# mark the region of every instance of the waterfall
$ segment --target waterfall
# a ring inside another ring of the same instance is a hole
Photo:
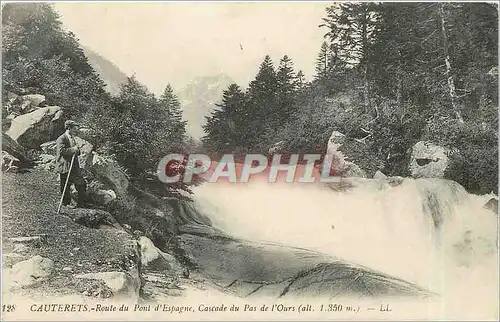
[[[406,179],[398,185],[393,186],[386,182],[369,179],[355,179],[353,188],[336,190],[322,184],[269,184],[262,182],[253,182],[245,184],[217,183],[207,183],[194,188],[194,197],[197,208],[211,219],[214,226],[236,237],[250,240],[273,242],[314,250],[377,270],[418,284],[441,295],[463,293],[473,297],[475,288],[481,294],[487,291],[496,293],[497,277],[497,216],[490,211],[482,208],[490,196],[478,196],[467,193],[463,187],[453,181],[438,179]]]

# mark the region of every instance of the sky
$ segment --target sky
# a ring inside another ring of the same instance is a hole
[[[326,31],[318,26],[325,15],[325,7],[332,3],[322,2],[157,2],[103,2],[99,3],[83,2],[55,3],[55,8],[59,13],[64,26],[73,32],[83,45],[97,52],[112,62],[128,75],[134,75],[154,93],[160,94],[168,82],[177,90],[196,77],[208,76],[224,73],[240,85],[246,87],[255,76],[265,55],[269,54],[276,65],[285,53],[292,59],[296,70],[302,69],[308,80],[313,76],[315,61]]]

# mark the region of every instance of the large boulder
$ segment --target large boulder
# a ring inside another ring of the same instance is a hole
[[[268,150],[268,155],[271,156],[272,156],[277,153],[280,153],[282,148],[283,148],[284,142],[285,141],[279,141],[271,146]]]
[[[96,229],[106,227],[106,226],[115,228],[121,230],[123,229],[116,220],[111,214],[103,210],[95,209],[78,208],[74,209],[64,208],[61,211],[62,214],[67,216],[71,218],[74,222],[87,227]]]
[[[373,179],[380,180],[387,180],[388,177],[383,173],[379,170],[377,170],[373,177]]]
[[[38,94],[32,94],[18,95],[11,92],[7,92],[6,110],[8,114],[13,113],[18,114],[25,114],[33,111],[45,105],[45,101],[46,99],[44,95]]]
[[[76,145],[80,147],[79,163],[81,168],[88,169],[92,166],[92,161],[94,157],[93,152],[93,145],[89,142],[79,137],[75,136]]]
[[[485,204],[483,207],[485,209],[491,210],[493,213],[498,214],[498,199],[494,198],[490,198]]]
[[[138,299],[141,286],[141,282],[139,277],[123,272],[113,271],[108,272],[104,272],[83,274],[73,276],[78,279],[82,279],[99,280],[103,281],[111,290],[115,298],[121,298],[133,301]]]
[[[144,236],[141,236],[138,241],[141,252],[141,262],[143,267],[147,267],[154,270],[161,271],[167,271],[172,273],[178,276],[183,273],[183,268],[181,264],[171,255],[163,252],[156,247],[150,239]]]
[[[129,183],[126,175],[115,161],[106,158],[94,152],[90,160],[90,157],[80,164],[82,166],[87,165],[84,167],[90,169],[97,179],[107,185],[111,186],[112,190],[119,196],[126,196]]]
[[[62,119],[62,109],[58,106],[47,106],[26,114],[21,115],[13,119],[7,134],[24,147],[28,149],[38,149],[42,143],[56,138],[58,129],[61,125]]]
[[[53,271],[54,267],[53,261],[47,258],[38,255],[26,260],[22,261],[16,264],[8,271],[8,275],[5,280],[9,282],[9,287],[27,287],[35,285],[39,283],[48,279],[51,275]]]
[[[159,252],[159,251],[150,239],[144,236],[143,236],[139,238],[139,244],[141,251],[141,262],[143,266],[147,266],[147,265],[160,257]]]
[[[45,96],[40,94],[29,94],[21,97],[21,103],[20,108],[23,113],[27,113],[32,111],[38,108],[45,103]]]
[[[36,164],[36,168],[45,169],[43,170],[50,171],[54,171],[56,163],[55,162],[55,156],[49,154],[45,154],[44,153],[40,154],[35,162]]]
[[[445,148],[430,142],[418,141],[412,148],[411,157],[409,167],[411,176],[415,178],[442,178],[449,163],[446,149]]]
[[[40,146],[41,150],[46,154],[50,154],[51,155],[56,156],[57,152],[56,147],[56,141],[54,140],[55,141],[51,141],[43,143]]]
[[[7,152],[6,151],[2,151],[2,171],[14,172],[18,170],[21,166],[21,162],[16,158]]]
[[[23,146],[22,146],[18,143],[12,138],[8,135],[4,133],[2,133],[2,151],[6,152],[20,162],[20,163],[25,164],[30,164],[31,160],[28,156]]]
[[[15,93],[8,91],[7,92],[7,102],[10,103],[14,103],[19,97],[20,96]]]
[[[332,152],[337,151],[340,146],[345,142],[346,138],[346,137],[343,133],[334,130],[331,135],[328,141],[327,150],[327,152]]]
[[[94,204],[105,206],[116,200],[117,196],[115,192],[113,190],[109,189],[94,189],[96,190],[92,190],[88,191],[90,199],[91,199]]]
[[[428,292],[418,286],[381,273],[322,254],[312,251],[275,244],[259,243],[227,238],[224,242],[214,238],[182,234],[180,238],[180,242],[190,262],[196,267],[195,272],[223,286],[226,291],[232,292],[242,297],[259,298],[267,297],[272,298],[324,298],[329,299],[347,297],[359,298],[404,297],[422,298],[428,296]]]
[[[346,157],[340,149],[340,148],[345,141],[345,135],[337,131],[333,131],[328,141],[326,154],[332,158],[332,167],[335,171],[335,172],[340,174],[345,171],[346,167],[347,167],[346,162]]]

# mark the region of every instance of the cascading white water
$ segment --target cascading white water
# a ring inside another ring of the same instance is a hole
[[[435,179],[406,179],[400,184],[394,187],[376,180],[356,180],[355,187],[342,192],[333,190],[323,185],[277,184],[258,183],[236,184],[206,183],[194,189],[196,206],[213,220],[213,225],[236,237],[252,240],[271,241],[318,251],[386,273],[418,284],[441,295],[464,293],[469,297],[476,290],[483,295],[487,291],[496,296],[497,274],[497,216],[482,207],[489,197],[468,194],[462,187],[451,181]]]

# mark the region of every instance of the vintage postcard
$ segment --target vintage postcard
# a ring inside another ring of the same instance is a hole
[[[2,2],[2,181],[1,185],[2,321],[18,321],[315,320],[499,320],[498,203],[498,6],[497,2],[264,2],[51,2]]]

